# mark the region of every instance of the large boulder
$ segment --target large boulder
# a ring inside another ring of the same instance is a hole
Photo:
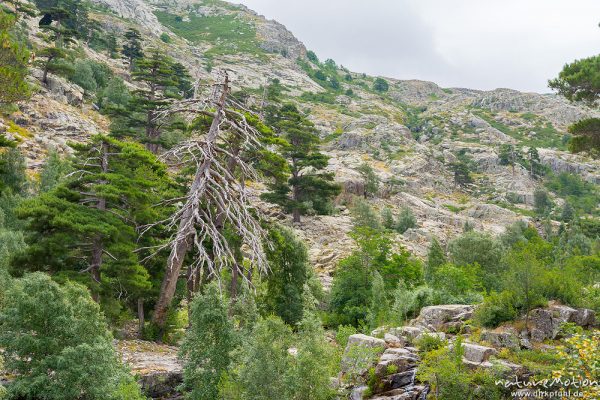
[[[341,361],[341,371],[342,375],[350,374],[360,376],[364,375],[372,365],[374,365],[381,354],[383,354],[386,348],[385,340],[361,334],[356,334],[350,336]]]
[[[516,332],[512,330],[507,330],[495,331],[485,330],[481,333],[480,338],[481,340],[488,343],[493,346],[499,348],[507,348],[513,350],[518,350],[520,347],[520,343],[519,338]]]
[[[561,326],[565,323],[572,323],[585,328],[589,328],[595,326],[595,311],[587,309],[576,309],[562,305],[551,305],[550,307],[537,309],[532,310],[529,315],[531,340],[535,342],[540,342],[547,339],[555,339],[559,334]]]
[[[458,323],[464,322],[472,317],[474,309],[474,305],[464,305],[455,304],[451,305],[441,305],[424,307],[415,321],[413,321],[413,325],[424,327],[433,331],[442,331],[447,330],[450,326],[455,327],[457,322]]]
[[[489,347],[474,344],[470,343],[465,343],[461,346],[463,346],[464,355],[463,356],[465,360],[475,363],[482,363],[488,361],[491,356],[497,354],[496,349]]]

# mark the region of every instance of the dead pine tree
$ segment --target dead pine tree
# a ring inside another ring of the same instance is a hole
[[[221,82],[213,86],[213,94],[206,100],[195,99],[182,101],[160,114],[164,117],[178,112],[192,118],[207,117],[212,120],[207,132],[198,132],[189,140],[184,142],[165,154],[166,159],[174,160],[180,166],[191,166],[195,168],[194,177],[186,196],[178,200],[182,205],[165,223],[175,231],[168,244],[162,247],[170,247],[170,252],[158,300],[154,310],[152,322],[162,332],[165,326],[166,318],[174,296],[185,258],[189,251],[194,251],[194,259],[187,275],[188,279],[197,281],[200,268],[217,279],[222,268],[232,268],[237,276],[242,266],[238,261],[235,252],[222,231],[225,224],[236,234],[246,248],[250,263],[263,273],[268,269],[263,248],[265,233],[259,222],[259,217],[253,212],[244,183],[245,179],[257,179],[257,172],[240,154],[245,151],[255,151],[261,148],[260,132],[247,121],[245,109],[228,96],[231,90],[228,75],[223,72]],[[232,151],[231,144],[233,140],[239,146]],[[188,281],[188,287],[197,285]]]

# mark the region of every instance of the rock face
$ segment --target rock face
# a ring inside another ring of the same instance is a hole
[[[95,3],[108,7],[115,12],[121,17],[127,19],[137,22],[141,26],[157,35],[164,31],[164,27],[159,22],[149,5],[142,0],[91,0]]]
[[[139,377],[139,382],[144,393],[154,399],[177,399],[180,395],[176,388],[182,383],[183,375],[183,368],[177,356],[178,349],[174,347],[136,340],[130,340],[117,342],[117,350],[125,364],[131,368],[132,373]]]
[[[283,25],[276,21],[270,20],[263,20],[261,23],[257,24],[257,36],[260,42],[260,47],[265,50],[272,53],[278,53],[293,60],[299,59],[306,59],[307,51],[305,46]]]
[[[567,323],[572,323],[585,328],[593,327],[596,323],[595,314],[594,310],[584,309],[575,309],[567,306],[559,305],[553,305],[548,308],[532,310],[529,315],[531,340],[535,342],[540,342],[546,339],[555,339],[559,333],[562,324]]]
[[[428,386],[420,385],[416,382],[417,365],[420,359],[413,348],[386,347],[386,342],[376,338],[364,335],[351,335],[345,353],[346,361],[342,363],[342,373],[344,373],[344,365],[351,363],[349,359],[350,349],[354,346],[372,349],[381,349],[380,355],[370,363],[363,368],[362,375],[355,387],[350,388],[350,399],[361,400],[365,399],[364,394],[368,392],[375,396],[370,399],[391,400],[424,398],[428,390]],[[365,384],[367,372],[373,366],[375,376],[371,378],[368,388]]]
[[[421,326],[433,331],[441,331],[448,330],[449,327],[456,327],[456,326],[471,318],[475,307],[471,305],[440,305],[438,306],[432,306],[424,307],[415,321],[413,321],[412,325]]]
[[[518,350],[520,347],[520,343],[519,338],[515,330],[507,331],[492,331],[486,330],[481,333],[480,337],[482,341],[489,343],[493,346],[499,348],[507,348],[513,350]]]
[[[482,363],[489,360],[490,356],[497,354],[496,349],[470,343],[463,343],[464,354],[464,358],[468,361],[475,363]]]

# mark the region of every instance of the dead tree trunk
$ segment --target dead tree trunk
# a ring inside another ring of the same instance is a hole
[[[262,246],[265,234],[251,205],[243,183],[244,178],[257,179],[257,172],[240,156],[231,143],[239,143],[241,151],[256,151],[262,148],[259,138],[260,132],[247,121],[243,107],[228,99],[229,81],[226,73],[224,83],[217,85],[211,101],[185,100],[160,113],[166,118],[176,112],[185,113],[195,118],[199,115],[212,118],[212,123],[207,133],[183,143],[163,155],[176,159],[178,165],[192,163],[197,168],[186,197],[177,200],[184,203],[165,223],[176,232],[170,242],[162,248],[169,247],[170,251],[158,301],[155,308],[152,321],[160,330],[164,329],[166,314],[171,304],[186,255],[193,248],[196,252],[189,268],[203,269],[204,283],[214,276],[218,277],[220,269],[224,267],[234,268],[238,261],[223,231],[224,226],[229,226],[249,249],[250,259],[261,271],[266,271],[267,265]],[[210,250],[205,246],[210,242]]]
[[[181,270],[183,262],[194,234],[194,207],[187,207],[181,217],[177,234],[168,259],[166,271],[161,287],[159,298],[154,310],[153,319],[153,323],[163,330],[166,320],[167,312],[172,302]],[[217,140],[221,122],[224,115],[225,102],[228,94],[229,86],[228,80],[226,80],[217,107],[213,120],[206,139],[206,143],[210,146]],[[196,193],[200,190],[206,176],[212,166],[213,158],[207,156],[204,161],[197,170],[191,188],[190,193]]]

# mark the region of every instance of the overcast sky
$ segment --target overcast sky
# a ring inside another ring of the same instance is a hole
[[[548,92],[547,80],[556,76],[566,62],[600,53],[600,0],[232,0],[246,5],[270,19],[275,19],[287,26],[308,48],[314,50],[321,59],[331,58],[354,71],[403,79],[418,79],[434,81],[444,87],[464,87],[478,89],[490,89],[505,87],[527,91]]]

